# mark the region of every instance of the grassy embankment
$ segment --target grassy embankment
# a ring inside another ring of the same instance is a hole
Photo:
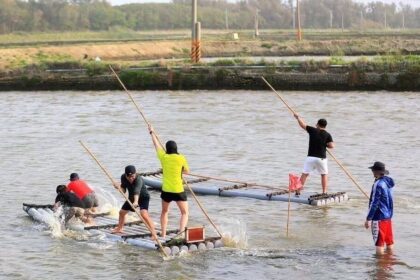
[[[317,72],[327,71],[330,65],[340,65],[362,72],[368,71],[381,73],[396,72],[412,75],[420,72],[420,47],[419,30],[395,30],[379,31],[375,30],[360,32],[352,30],[310,30],[304,31],[305,40],[301,42],[294,41],[294,32],[289,30],[262,30],[260,38],[253,38],[252,31],[239,31],[239,40],[232,40],[232,32],[209,30],[203,30],[202,52],[204,57],[236,57],[232,59],[224,59],[211,63],[198,65],[211,67],[265,65],[267,73],[274,73],[279,66],[284,71]],[[118,69],[127,69],[131,67],[147,67],[188,68],[192,66],[188,59],[190,44],[188,30],[136,32],[122,30],[109,32],[93,32],[46,34],[13,34],[0,36],[0,78],[21,77],[29,78],[36,76],[39,81],[51,74],[45,74],[45,70],[61,68],[68,69],[85,69],[88,76],[100,75],[108,71],[107,65],[111,64]],[[240,57],[261,56],[301,56],[304,55],[323,55],[331,57],[323,61],[280,61],[275,63],[262,60],[248,60]],[[381,55],[372,60],[363,58],[353,62],[348,62],[342,58],[348,55]],[[130,71],[126,76],[133,75],[137,78],[150,78],[150,73]],[[96,62],[95,57],[100,57],[102,61]]]

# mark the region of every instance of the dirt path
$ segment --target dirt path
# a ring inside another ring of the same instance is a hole
[[[19,67],[38,62],[44,59],[57,60],[82,60],[85,56],[92,58],[99,57],[103,60],[110,61],[136,61],[153,59],[188,58],[190,49],[190,41],[176,40],[172,41],[158,41],[96,44],[90,43],[74,45],[0,48],[0,68]],[[411,52],[418,53],[420,49],[420,39],[377,39],[371,40],[367,39],[351,40],[308,41],[299,42],[293,41],[262,41],[258,40],[240,41],[202,41],[202,56],[207,57],[244,56],[277,56],[300,55],[357,55],[396,52],[406,53]]]

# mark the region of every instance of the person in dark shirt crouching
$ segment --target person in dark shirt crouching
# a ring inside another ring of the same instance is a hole
[[[91,219],[89,216],[89,211],[85,212],[85,206],[83,201],[79,198],[72,192],[66,192],[66,185],[58,185],[56,189],[57,195],[55,199],[55,203],[52,209],[56,209],[60,206],[63,206],[65,217],[65,224],[67,224],[70,219],[74,217],[79,218],[82,222],[86,223],[90,223]]]

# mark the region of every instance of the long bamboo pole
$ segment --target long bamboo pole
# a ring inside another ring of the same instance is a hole
[[[146,125],[150,125],[144,114],[140,108],[135,101],[131,94],[127,89],[121,80],[112,67],[112,66],[109,65],[109,67],[116,77],[134,104],[138,111],[141,115]],[[209,221],[213,226],[215,229],[219,234],[221,237],[221,233],[210,218],[200,202],[196,196],[194,192],[189,186],[188,184],[187,184],[193,197],[200,208]],[[154,133],[158,141],[163,148],[162,141],[161,143],[159,136],[155,133]],[[183,180],[186,182],[184,179]]]
[[[166,257],[170,257],[168,255],[163,248],[163,247],[157,236],[154,234],[152,230],[143,218],[137,208],[135,208],[133,204],[131,202],[126,194],[122,191],[120,187],[119,186],[118,190],[120,193],[122,195],[132,208],[149,231],[153,237],[156,241],[162,254]],[[99,161],[97,158],[90,150],[82,141],[79,141],[82,146],[86,151],[98,165],[109,179],[113,185],[113,186],[117,186],[117,184],[110,174],[106,169]]]
[[[115,76],[122,87],[125,91],[137,110],[140,114],[146,125],[149,125],[150,123],[147,119],[145,115],[134,99],[132,95],[121,80],[118,75],[114,70],[110,64],[109,67],[111,71],[112,71]],[[162,142],[161,144],[160,139],[161,138],[157,137],[158,140],[162,147],[163,147]]]
[[[202,211],[208,220],[212,225],[215,229],[221,238],[222,236],[222,234],[218,228],[209,216],[207,212],[202,205],[196,196],[194,192],[185,179],[183,179],[184,183],[190,191],[192,195],[196,201],[199,207]]]
[[[288,203],[288,209],[287,220],[286,233],[286,237],[290,236],[289,235],[289,226],[290,214],[291,198],[291,193],[289,190]]]
[[[342,169],[345,173],[351,180],[356,186],[365,196],[365,197],[369,199],[369,197],[365,191],[363,189],[357,182],[353,176],[350,173],[341,163],[333,154],[330,150],[327,149],[328,154],[329,154]],[[262,79],[272,90],[281,100],[286,106],[293,114],[297,114],[295,110],[293,110],[285,100],[271,85],[264,77],[261,77]]]

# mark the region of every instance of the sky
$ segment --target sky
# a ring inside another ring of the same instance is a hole
[[[400,3],[408,4],[412,6],[413,7],[419,8],[420,6],[420,0],[354,0],[352,1],[359,2],[366,2],[364,3],[379,1],[386,3],[396,3],[397,5]],[[130,3],[167,3],[172,1],[170,0],[107,0],[107,2],[109,2],[113,5],[120,5]],[[234,2],[234,0],[230,1]],[[200,0],[198,0],[199,3]]]

